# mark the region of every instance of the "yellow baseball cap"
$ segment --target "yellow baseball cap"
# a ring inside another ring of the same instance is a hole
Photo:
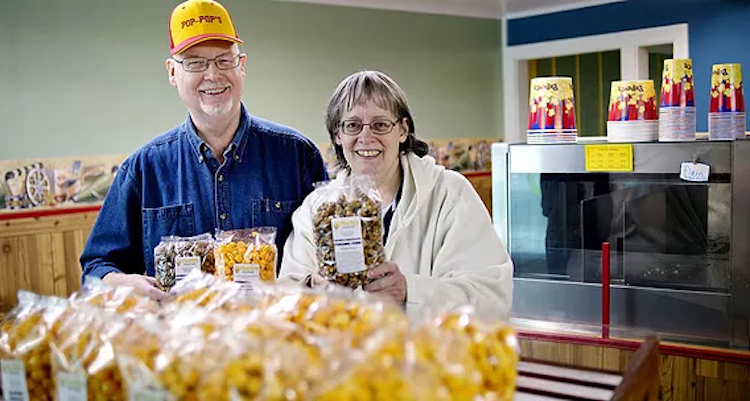
[[[242,44],[242,40],[238,37],[229,13],[221,4],[212,0],[189,0],[180,4],[171,12],[169,26],[171,54],[177,54],[200,42],[217,39]]]

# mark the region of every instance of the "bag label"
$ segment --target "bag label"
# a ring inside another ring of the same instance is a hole
[[[57,376],[57,387],[58,401],[87,401],[87,385],[86,376],[81,373],[68,373],[60,372]]]
[[[233,282],[239,283],[243,292],[251,292],[258,286],[260,278],[259,274],[260,268],[258,264],[235,264],[233,267]]]
[[[135,384],[137,385],[128,385],[128,401],[164,401],[169,399],[165,390],[159,387],[155,386],[145,386]]]
[[[29,395],[27,385],[25,368],[22,361],[18,360],[0,360],[0,371],[2,378],[3,397],[5,401],[29,401]]]
[[[366,268],[364,254],[361,219],[358,217],[345,217],[331,219],[332,230],[333,234],[334,250],[337,271],[340,273],[352,273],[364,271]]]
[[[201,258],[197,256],[187,257],[181,256],[175,257],[175,277],[176,281],[180,281],[185,278],[188,274],[194,270],[201,270]]]

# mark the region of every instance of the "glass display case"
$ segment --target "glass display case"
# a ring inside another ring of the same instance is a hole
[[[508,249],[514,263],[514,318],[552,322],[599,324],[602,316],[602,243],[610,243],[611,327],[655,331],[664,336],[699,338],[699,343],[744,348],[750,347],[750,157],[750,141],[715,142],[699,141],[690,143],[654,143],[632,144],[633,170],[628,172],[587,172],[584,144],[537,145],[497,143],[493,145],[493,219],[496,230]],[[711,166],[707,182],[682,181],[679,174],[682,162],[698,162]]]

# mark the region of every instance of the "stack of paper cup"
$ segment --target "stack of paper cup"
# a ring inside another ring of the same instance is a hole
[[[664,61],[660,109],[659,114],[659,141],[690,141],[695,140],[696,124],[696,112],[695,108],[692,63],[691,59],[669,59]]]
[[[527,135],[527,143],[536,144],[561,143],[575,143],[577,138],[577,132],[572,81],[571,77],[543,77],[531,79],[529,104],[530,108]]]
[[[712,69],[712,77],[710,109],[708,120],[709,140],[731,140],[745,137],[745,128],[746,122],[745,117],[744,96],[742,84],[741,64],[715,64]]]
[[[645,142],[658,140],[659,134],[659,128],[656,107],[656,96],[653,80],[640,80],[636,81],[612,81],[611,88],[607,128],[608,142]]]

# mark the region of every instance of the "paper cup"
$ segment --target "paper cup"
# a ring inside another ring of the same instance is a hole
[[[544,77],[531,79],[529,107],[530,106],[528,128],[530,130],[576,130],[575,105],[572,84],[572,78],[568,77]]]
[[[714,64],[712,70],[712,76],[710,106],[710,113],[737,112],[745,112],[744,97],[742,82],[742,74],[740,64]]]
[[[656,97],[653,80],[640,80],[638,81],[613,81],[611,85],[610,101],[609,106],[608,121],[627,121],[658,120],[658,115],[656,109]]]
[[[664,61],[661,94],[661,108],[668,107],[695,107],[693,78],[692,63],[691,59],[668,59]]]

